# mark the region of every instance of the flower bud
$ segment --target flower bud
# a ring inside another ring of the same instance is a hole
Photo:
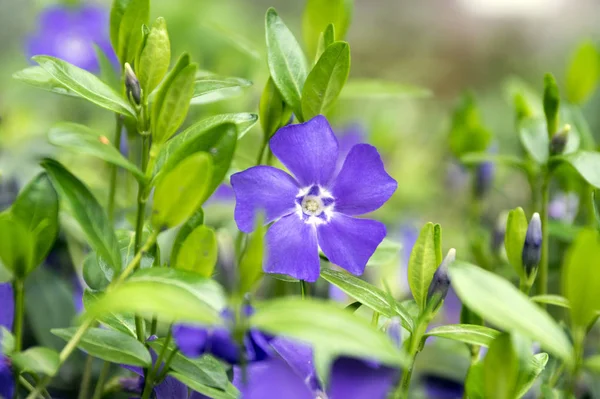
[[[401,334],[402,328],[401,323],[399,317],[394,317],[390,319],[390,320],[386,330],[387,334],[397,347],[400,348],[402,343]]]
[[[448,252],[443,261],[434,274],[433,278],[429,287],[427,297],[427,303],[433,311],[437,310],[446,297],[450,284],[450,280],[448,272],[448,267],[456,259],[456,250],[452,247]]]
[[[522,254],[522,262],[527,276],[530,276],[537,268],[540,261],[542,240],[542,227],[540,217],[538,213],[534,213],[528,227]]]
[[[141,99],[141,91],[140,84],[136,76],[129,63],[125,63],[125,84],[128,96],[139,106]]]
[[[477,198],[483,198],[489,191],[492,185],[494,174],[494,163],[487,161],[489,162],[484,162],[478,165],[475,171],[475,177],[474,188],[475,194]]]
[[[491,248],[494,254],[499,254],[503,246],[506,232],[507,219],[508,213],[503,211],[498,217],[492,233]]]
[[[562,129],[554,134],[551,139],[549,147],[550,153],[552,155],[558,155],[562,154],[566,146],[569,132],[571,128],[567,123]]]

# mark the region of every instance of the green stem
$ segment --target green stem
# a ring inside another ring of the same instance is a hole
[[[543,170],[543,179],[541,189],[541,211],[540,215],[542,227],[542,242],[540,264],[537,280],[537,295],[546,295],[548,291],[548,271],[549,267],[548,260],[549,243],[548,226],[548,212],[549,194],[550,172],[547,170]],[[539,304],[544,308],[547,306],[544,304]]]
[[[24,281],[20,279],[16,279],[13,283],[14,295],[15,300],[14,323],[15,344],[14,349],[15,353],[22,351],[23,320],[24,322]]]
[[[104,389],[104,382],[109,374],[111,363],[105,361],[104,363],[95,388],[92,399],[101,399],[103,395]]]
[[[421,342],[426,331],[429,321],[425,318],[420,318],[410,338],[408,351],[410,364],[404,371],[400,382],[396,389],[393,397],[396,399],[404,399],[408,398],[411,379],[415,361],[418,354],[421,348]]]
[[[108,216],[110,221],[114,220],[115,199],[116,193],[118,171],[118,167],[115,165],[111,165],[111,172],[109,189],[108,206]],[[120,115],[116,115],[116,128],[114,141],[113,146],[120,152],[120,145],[123,123],[122,119]]]
[[[309,294],[309,290],[308,283],[304,280],[300,280],[301,295],[302,299],[305,299]]]
[[[164,342],[163,347],[158,357],[154,366],[148,373],[145,379],[145,383],[144,388],[142,395],[142,399],[149,399],[152,392],[154,384],[154,380],[157,374],[160,369],[161,365],[166,354],[172,337],[172,328],[170,327]]]
[[[585,330],[581,328],[575,328],[573,331],[574,363],[574,367],[572,372],[571,379],[569,386],[569,391],[574,398],[574,394],[576,387],[583,360],[583,348],[585,337]]]
[[[79,392],[78,399],[84,399],[88,398],[88,390],[89,390],[92,371],[93,361],[94,359],[92,355],[87,355],[86,361],[83,374]]]
[[[33,392],[35,391],[35,387],[25,378],[23,376],[19,376],[18,379],[19,384],[26,388],[29,392]],[[38,397],[51,399],[49,394],[44,390],[43,393],[38,394]]]
[[[585,203],[587,223],[590,228],[594,229],[598,228],[596,220],[595,212],[595,207],[593,193],[594,189],[591,185],[587,185],[584,189],[584,194],[583,198]]]
[[[154,378],[157,383],[163,382],[162,381],[166,376],[167,372],[168,374],[169,367],[176,354],[178,353],[178,349],[176,347],[169,355],[169,356],[165,362],[163,369],[158,377]]]
[[[268,143],[268,141],[266,140],[264,140],[259,151],[258,156],[256,161],[256,165],[260,165],[264,156],[264,153],[267,147]]]

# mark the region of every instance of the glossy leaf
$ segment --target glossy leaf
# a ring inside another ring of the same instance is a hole
[[[120,14],[120,18],[115,17],[114,22],[111,13],[111,40],[113,37],[113,29],[112,25],[117,23],[119,18],[118,39],[116,44],[113,40],[113,44],[122,66],[126,61],[133,65],[137,57],[142,41],[142,25],[148,25],[149,21],[150,7],[150,0],[130,0],[124,8],[119,8],[123,10]],[[116,12],[115,7],[113,4],[113,12]],[[119,1],[119,3],[124,4],[124,2]]]
[[[336,42],[325,49],[318,61],[309,74],[303,87],[301,100],[303,117],[306,121],[319,114],[324,114],[335,101],[341,92],[348,77],[350,69],[350,48],[347,42]]]
[[[252,292],[256,285],[263,275],[263,260],[265,253],[265,237],[266,227],[262,222],[263,218],[258,218],[255,224],[256,228],[248,237],[247,244],[240,260],[238,268],[239,282],[239,286],[238,291],[240,295],[244,295],[245,293]]]
[[[428,89],[412,85],[404,84],[396,82],[361,78],[353,78],[346,83],[341,93],[341,98],[346,99],[358,99],[362,100],[366,99],[377,100],[375,99],[386,100],[400,99],[421,98],[432,97],[432,92]]]
[[[31,66],[15,73],[11,76],[17,80],[37,88],[45,90],[58,94],[76,97],[81,97],[78,93],[73,91],[53,77],[53,76],[40,66]]]
[[[183,383],[195,391],[207,397],[215,399],[235,399],[239,397],[239,393],[235,387],[230,383],[226,391],[220,390],[203,384],[194,376],[190,376],[178,372],[172,371],[167,374],[174,378]]]
[[[596,316],[600,308],[600,299],[597,294],[600,290],[600,237],[598,231],[594,230],[584,230],[577,237],[567,253],[564,262],[562,277],[564,297],[568,299],[571,307],[571,320],[574,326],[585,328]]]
[[[559,159],[568,163],[574,168],[576,169],[583,179],[596,188],[600,188],[600,154],[596,152],[586,151],[580,151],[560,157]]]
[[[98,328],[91,328],[86,331],[78,345],[78,348],[93,356],[106,361],[121,364],[146,367],[152,365],[152,360],[150,354],[144,345],[133,337],[117,331]],[[78,329],[77,326],[65,329],[54,329],[50,331],[67,342],[71,339]]]
[[[422,229],[414,245],[409,259],[408,268],[408,282],[413,296],[421,311],[426,307],[427,294],[431,281],[436,270],[441,263],[442,259],[441,248],[441,229],[439,225],[431,223],[426,223]]]
[[[548,161],[550,140],[549,140],[545,121],[541,119],[535,119],[529,118],[522,121],[519,125],[519,137],[524,148],[534,161],[539,164],[544,164]]]
[[[513,347],[512,341],[509,334],[502,334],[493,341],[490,346],[483,362],[483,376],[485,397],[491,399],[514,399],[517,392],[517,385],[519,377],[519,359]]]
[[[278,129],[286,124],[290,119],[292,112],[291,108],[287,105],[273,81],[270,76],[261,96],[259,107],[260,122],[265,139],[269,139]]]
[[[335,28],[336,35],[334,40],[344,40],[351,21],[353,10],[353,0],[308,0],[304,12],[302,23],[304,43],[311,57],[316,53],[320,34],[325,31],[328,25],[332,24]]]
[[[327,47],[331,45],[335,42],[335,28],[333,24],[329,24],[321,34],[320,33],[315,59],[315,63],[319,59]]]
[[[124,157],[108,138],[100,133],[80,124],[67,122],[62,122],[53,126],[48,133],[48,139],[51,144],[69,149],[80,154],[90,155],[96,157],[125,169],[132,173],[139,181],[145,181],[145,175],[139,168]]]
[[[16,199],[11,208],[11,213],[20,220],[30,233],[34,241],[32,265],[34,267],[42,263],[51,249],[57,237],[59,226],[58,215],[59,209],[58,196],[47,174],[43,173],[37,175],[21,192]]]
[[[258,306],[255,314],[250,317],[249,321],[250,325],[263,331],[300,340],[312,345],[316,352],[325,351],[331,356],[344,354],[361,358],[366,357],[387,364],[400,366],[406,363],[406,357],[384,333],[376,329],[367,321],[356,316],[333,303],[315,299],[305,299],[289,297],[267,301]]]
[[[127,102],[112,89],[93,74],[57,58],[46,56],[35,56],[31,58],[49,73],[54,79],[70,91],[75,93],[79,96],[101,107],[120,114],[133,117],[136,113],[128,102]]]
[[[157,182],[154,194],[152,222],[156,228],[173,227],[179,224],[191,216],[196,209],[202,204],[205,193],[211,181],[212,171],[212,159],[207,153],[196,153],[186,158],[168,172]]]
[[[215,231],[211,228],[201,224],[190,233],[182,244],[175,262],[173,262],[173,267],[177,269],[186,270],[193,272],[205,277],[210,277],[214,270],[217,260],[218,249]]]
[[[520,373],[519,380],[517,384],[517,398],[520,398],[526,395],[530,388],[532,387],[536,380],[544,370],[549,358],[548,353],[538,353],[531,358],[528,365],[527,370]]]
[[[527,218],[524,211],[521,207],[517,207],[509,212],[506,227],[506,232],[504,238],[504,244],[509,262],[520,277],[524,277],[524,270],[522,262],[522,255],[528,224]]]
[[[459,324],[452,325],[452,324],[433,328],[426,333],[425,336],[433,336],[445,338],[473,345],[485,346],[485,347],[489,346],[492,341],[500,335],[500,332],[491,328],[479,325]]]
[[[176,236],[173,242],[170,259],[171,264],[176,264],[180,249],[185,241],[192,231],[193,231],[199,226],[203,225],[204,221],[204,213],[202,208],[198,208],[195,212],[185,223],[183,223]]]
[[[557,306],[565,308],[570,308],[570,304],[567,298],[557,295],[538,295],[536,296],[532,296],[530,299],[535,302],[544,304]]]
[[[600,74],[600,55],[594,42],[588,40],[581,42],[572,55],[566,73],[566,96],[570,103],[577,104],[582,104],[587,101],[596,88]]]
[[[194,89],[191,101],[191,104],[205,104],[219,101],[238,96],[248,87],[252,86],[252,82],[240,78],[226,77],[222,77],[214,75],[207,75],[203,76],[196,76],[194,84]]]
[[[517,289],[508,281],[477,266],[455,260],[450,266],[449,271],[453,287],[462,302],[488,322],[502,330],[519,333],[540,343],[543,348],[570,364],[571,360],[572,347],[564,332],[548,314],[548,313],[530,301],[528,297]]]
[[[158,17],[152,25],[144,46],[139,57],[139,65],[136,66],[137,74],[141,87],[147,97],[157,86],[167,73],[170,63],[171,56],[170,43],[166,23],[163,17]]]
[[[98,319],[98,321],[114,330],[127,334],[137,339],[134,314],[130,313],[129,314],[117,313],[107,313]],[[83,296],[83,300],[84,308],[86,309],[90,308],[97,299],[101,297],[102,292],[95,292],[85,289]]]
[[[191,272],[169,268],[156,267],[136,271],[130,278],[111,291],[109,295],[102,296],[87,309],[86,315],[91,318],[98,318],[106,314],[127,312],[154,315],[165,321],[183,321],[210,324],[216,324],[220,322],[218,312],[225,306],[223,293],[221,287],[215,282]]]
[[[16,367],[16,368],[22,372],[31,372],[51,376],[55,375],[58,370],[60,365],[59,354],[55,350],[44,347],[31,347],[24,351],[16,354],[11,358],[12,362]]]
[[[102,208],[96,199],[85,185],[59,163],[50,159],[46,159],[42,162],[42,166],[48,172],[53,184],[59,193],[62,200],[66,201],[69,205],[72,213],[74,217],[78,222],[85,235],[90,246],[109,263],[110,267],[114,269],[116,273],[120,272],[122,265],[118,242],[112,227],[112,223],[108,219]]]
[[[22,221],[6,212],[0,215],[0,259],[5,267],[13,274],[18,277],[23,278],[34,268],[34,238]]]
[[[272,7],[267,12],[265,21],[267,52],[267,57],[270,74],[276,86],[288,105],[292,108],[297,117],[302,121],[302,116],[301,95],[303,86],[307,76],[307,63],[303,52],[295,37],[281,19]]]

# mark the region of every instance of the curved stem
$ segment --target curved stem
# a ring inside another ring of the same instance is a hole
[[[79,392],[78,399],[86,399],[88,396],[88,390],[89,390],[92,371],[93,361],[93,356],[87,355],[86,361],[83,374]]]
[[[166,354],[172,337],[172,328],[170,327],[164,342],[163,347],[156,361],[154,366],[147,374],[145,380],[144,389],[142,395],[142,399],[149,399],[154,387],[154,382],[155,378],[161,369],[161,365]],[[165,368],[169,366],[165,364]]]
[[[96,384],[96,388],[95,388],[92,399],[101,399],[103,394],[104,388],[104,382],[106,379],[110,370],[110,368],[111,364],[109,362],[105,361],[102,368],[99,378]]]
[[[541,189],[541,211],[540,215],[542,227],[542,242],[540,264],[537,280],[537,295],[546,295],[548,290],[548,267],[549,269],[548,260],[549,243],[548,226],[548,211],[549,193],[550,173],[547,169],[543,171],[543,177]],[[544,304],[539,304],[544,308],[547,306]]]

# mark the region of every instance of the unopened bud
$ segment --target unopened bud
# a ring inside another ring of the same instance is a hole
[[[568,139],[568,135],[571,128],[567,123],[562,129],[554,134],[551,139],[549,147],[550,153],[552,155],[559,155],[563,153],[567,143]]]
[[[141,91],[140,84],[136,76],[129,63],[125,63],[125,84],[128,95],[139,106],[141,99]]]
[[[475,177],[474,188],[475,194],[477,198],[483,198],[489,191],[493,183],[494,171],[495,168],[493,163],[488,161],[489,162],[484,162],[478,165],[475,171]]]
[[[540,217],[538,213],[534,213],[529,224],[526,234],[522,255],[522,262],[527,276],[530,276],[537,268],[539,264],[541,255],[542,235],[542,227]]]
[[[503,246],[506,232],[507,219],[508,213],[503,211],[498,217],[492,233],[491,248],[495,254],[499,254]]]
[[[394,317],[390,319],[390,320],[386,330],[387,334],[397,347],[400,348],[402,343],[401,334],[402,328],[401,323],[399,317]]]
[[[442,263],[435,272],[428,290],[427,301],[428,306],[434,311],[438,308],[446,297],[450,284],[450,280],[448,272],[448,267],[456,259],[456,250],[452,247],[448,252]]]

